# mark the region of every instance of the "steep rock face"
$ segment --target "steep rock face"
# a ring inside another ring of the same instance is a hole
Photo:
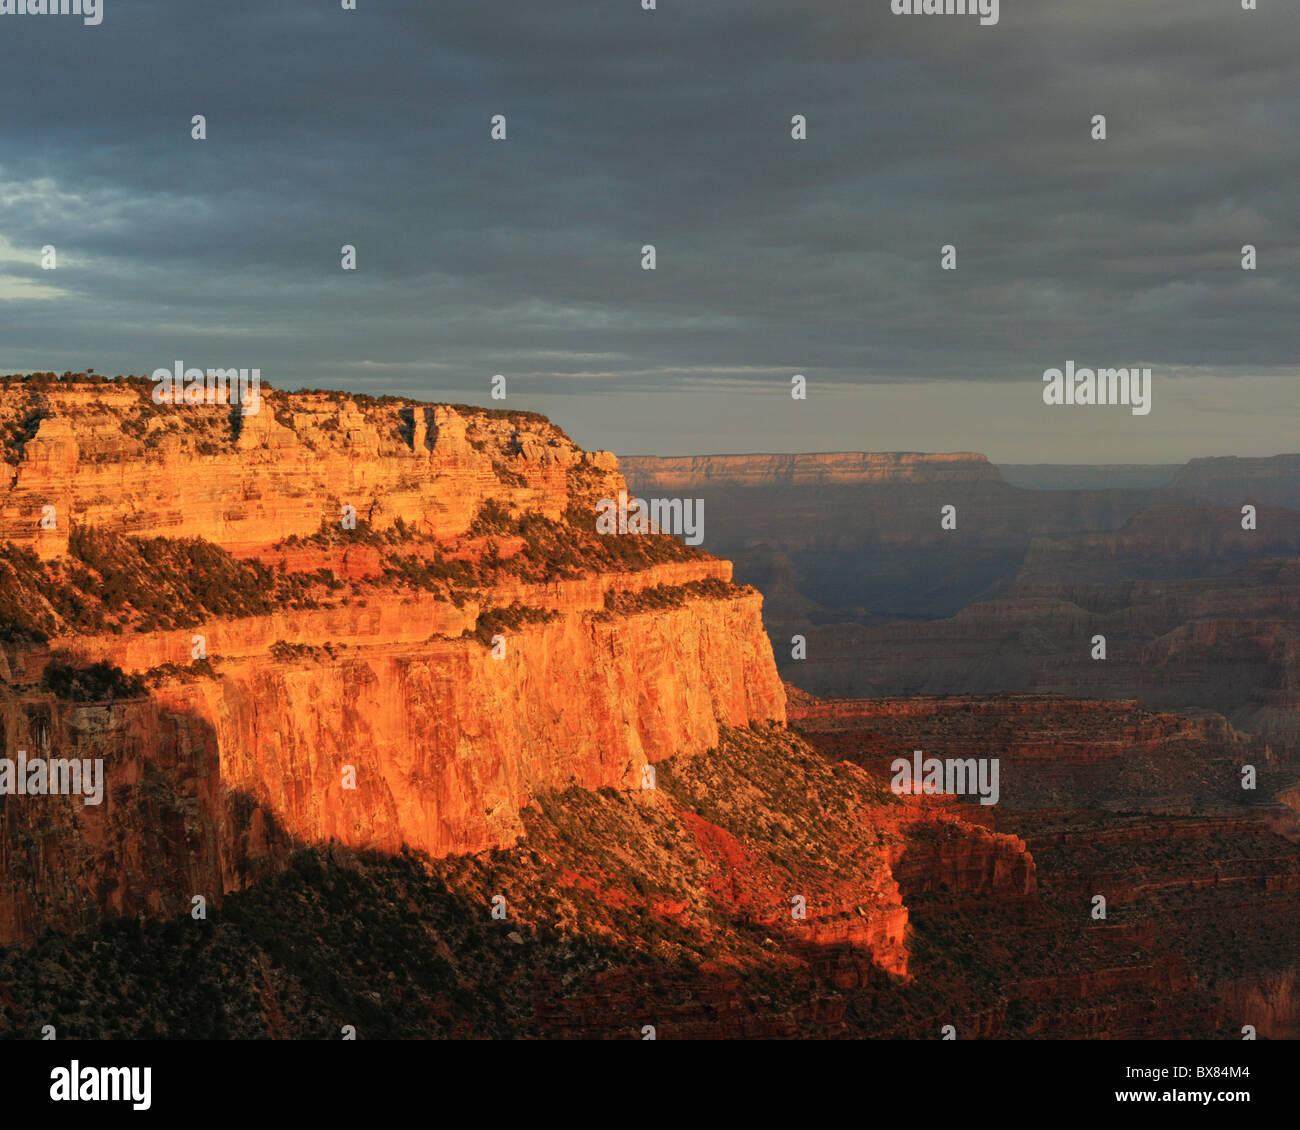
[[[221,785],[217,748],[209,726],[188,714],[169,711],[159,702],[143,699],[109,704],[77,705],[0,691],[0,723],[3,727],[4,756],[82,758],[103,760],[103,801],[97,805],[85,804],[81,796],[0,796],[0,941],[29,942],[50,927],[75,933],[108,918],[184,913],[195,893],[211,898],[220,891],[226,806],[235,802]],[[238,834],[247,841],[264,842],[269,830],[265,819],[249,817]]]
[[[1033,895],[1037,886],[1033,857],[1024,841],[1015,836],[992,832],[977,825],[980,814],[962,811],[962,819],[971,825],[968,833],[959,837],[930,838],[908,845],[894,860],[892,872],[910,904],[923,896],[940,894],[945,905],[993,896],[1022,897]]]
[[[1275,1040],[1300,1040],[1300,972],[1294,969],[1284,973],[1267,976],[1223,981],[1216,988],[1222,1000],[1225,1014],[1241,1018],[1255,1028],[1258,1037]]]
[[[569,787],[639,789],[644,765],[716,746],[722,727],[784,721],[784,694],[761,623],[761,595],[730,584],[731,564],[662,540],[609,549],[586,525],[594,501],[624,487],[613,456],[583,452],[540,416],[322,394],[264,393],[260,413],[241,418],[222,405],[152,406],[139,384],[5,386],[0,416],[21,422],[6,450],[13,471],[0,516],[51,564],[34,566],[10,552],[6,575],[58,609],[53,638],[8,624],[0,640],[0,756],[104,759],[105,797],[99,806],[68,796],[0,796],[0,941],[29,941],[47,927],[74,930],[111,916],[176,914],[276,873],[295,846],[329,842],[393,854],[408,846],[438,856],[509,846],[522,832],[520,813],[539,793]],[[220,608],[229,576],[295,579],[297,596],[274,611],[238,592],[235,614],[190,619],[192,626],[145,630],[161,614],[185,624],[185,609],[151,604],[151,576],[118,575],[141,560],[115,541],[69,553],[69,526],[120,534],[196,538],[270,568],[257,575],[202,544],[188,557],[143,541],[161,570],[186,562],[204,571],[196,595]],[[121,680],[145,676],[148,690],[76,692],[90,703],[60,699],[58,676],[110,663]],[[367,540],[337,541],[338,506],[352,500]],[[105,603],[109,623],[86,612],[99,590],[127,595]],[[60,519],[45,532],[34,521],[48,498]],[[40,575],[80,576],[78,597]]]
[[[467,531],[484,499],[495,498],[515,508],[559,518],[571,501],[568,470],[586,473],[603,496],[615,497],[623,482],[612,455],[582,452],[557,428],[540,416],[392,400],[367,404],[345,394],[262,392],[260,411],[249,416],[223,405],[152,405],[147,387],[107,385],[6,389],[0,404],[0,424],[24,421],[30,435],[11,456],[12,478],[0,499],[0,523],[15,542],[34,545],[44,556],[65,552],[70,524],[79,523],[139,536],[202,537],[235,552],[253,552],[288,537],[314,534],[323,522],[337,523],[344,504],[378,529],[399,519],[430,537],[451,537]],[[58,525],[48,530],[39,524],[50,505]]]
[[[576,784],[587,788],[639,786],[641,766],[686,750],[707,749],[717,742],[718,727],[783,716],[781,690],[769,668],[758,622],[758,597],[742,597],[733,602],[711,601],[604,623],[573,617],[513,634],[503,661],[475,642],[435,641],[412,653],[365,655],[322,672],[313,663],[296,670],[232,670],[200,712],[217,717],[224,780],[233,788],[270,799],[270,806],[301,839],[329,839],[392,851],[404,844],[437,854],[478,850],[511,842],[519,833],[518,811],[536,792]],[[358,764],[358,796],[350,798],[337,787],[345,763]],[[370,812],[370,827],[359,842],[353,800]],[[286,735],[270,702],[296,723]],[[317,789],[297,796],[308,771]]]
[[[99,706],[73,706],[33,692],[0,699],[6,752],[105,758],[106,797],[99,807],[68,797],[0,798],[0,939],[27,940],[43,927],[75,928],[104,913],[178,913],[195,893],[212,899],[274,869],[295,842],[339,841],[353,847],[393,852],[405,845],[439,855],[507,845],[519,837],[519,811],[540,791],[568,786],[636,788],[643,765],[717,743],[719,726],[783,718],[784,697],[759,620],[760,598],[753,594],[605,621],[576,614],[512,633],[502,661],[475,639],[375,640],[296,660],[257,655],[221,662],[218,678],[165,682],[148,698]],[[355,770],[355,788],[344,788],[347,766]]]

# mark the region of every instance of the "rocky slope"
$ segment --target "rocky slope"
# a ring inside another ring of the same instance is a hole
[[[997,922],[972,914],[960,925],[945,905],[935,931],[968,931],[960,944],[982,968],[993,954],[1006,953],[1002,1004],[988,1019],[991,1035],[1018,1021],[1037,1037],[1148,1037],[1162,1027],[1169,1036],[1239,1035],[1242,1024],[1254,1025],[1261,1038],[1292,1039],[1300,1036],[1295,930],[1300,927],[1300,810],[1292,773],[1261,740],[1235,732],[1220,715],[1157,714],[1134,703],[1108,703],[1054,696],[966,696],[873,700],[822,700],[791,690],[790,723],[829,758],[847,758],[883,782],[900,747],[940,757],[996,757],[1000,760],[1002,799],[985,811],[991,828],[1023,840],[1037,862],[1035,907]],[[1243,765],[1257,770],[1257,788],[1241,788]],[[1055,968],[1035,962],[1039,949],[1056,952]],[[1093,918],[1096,894],[1106,899],[1106,919]],[[913,922],[920,930],[920,907],[909,903]]]
[[[791,713],[803,736],[770,723],[722,731],[717,747],[660,762],[654,788],[543,792],[521,813],[526,835],[517,844],[470,856],[358,854],[337,846],[295,852],[286,871],[233,894],[205,920],[108,923],[81,941],[51,934],[27,951],[0,950],[0,1034],[28,1035],[53,1022],[62,1036],[281,1037],[336,1039],[349,1023],[361,1038],[484,1037],[645,1039],[784,1037],[938,1039],[949,1024],[960,1038],[1237,1038],[1247,1022],[1265,1039],[1296,1035],[1294,930],[1300,925],[1300,847],[1295,810],[1268,800],[1246,804],[1224,787],[1218,769],[1260,751],[1222,724],[1062,699],[1020,698],[816,703],[793,691]],[[1015,804],[982,807],[939,796],[893,796],[880,759],[915,749],[1003,756]],[[1203,812],[1178,811],[1178,762],[1194,766]],[[1153,783],[1125,803],[1126,785],[1148,773]],[[1108,898],[1106,920],[1091,917],[1094,894]]]
[[[765,724],[724,732],[717,747],[664,762],[653,788],[545,793],[523,813],[527,836],[519,845],[470,857],[360,856],[340,848],[299,852],[286,873],[234,895],[207,920],[107,927],[96,932],[93,949],[52,935],[26,954],[0,952],[0,1033],[16,1034],[43,1020],[70,1036],[276,1036],[334,1038],[346,1022],[362,1037],[460,1036],[639,1039],[649,1024],[659,1038],[849,1036],[898,1021],[871,1013],[877,999],[930,1028],[936,990],[910,969],[914,947],[908,902],[937,896],[972,910],[1021,904],[1035,893],[1034,862],[1017,837],[994,833],[922,798],[898,798],[851,764],[829,764],[782,728]],[[61,989],[71,976],[93,989],[74,1002]],[[122,1007],[127,991],[138,996],[134,1008]]]

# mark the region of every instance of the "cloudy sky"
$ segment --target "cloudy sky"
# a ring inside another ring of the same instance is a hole
[[[965,16],[893,16],[887,0],[662,0],[649,12],[636,0],[474,0],[464,3],[308,0],[190,4],[105,0],[102,25],[87,28],[77,17],[0,15],[0,372],[79,369],[142,374],[173,364],[256,367],[278,388],[321,387],[488,404],[491,376],[507,376],[508,406],[544,411],[585,446],[637,453],[857,450],[977,450],[1005,462],[1170,462],[1207,454],[1266,454],[1300,449],[1300,207],[1300,9],[1293,0],[1260,0],[1260,11],[1241,11],[1238,0],[1003,0],[996,27]],[[1086,366],[1151,366],[1153,411],[1043,405],[1042,372],[1069,359]],[[340,270],[341,245],[356,245],[358,271]],[[808,377],[808,400],[790,399],[792,374]],[[1245,243],[1258,247],[1259,270],[1240,270]],[[1092,115],[1107,115],[1107,141],[1091,140]],[[940,270],[942,245],[957,247],[957,271]],[[208,140],[191,140],[192,115],[206,115]],[[641,270],[641,245],[656,245],[657,270]],[[507,140],[490,139],[492,115],[506,115]],[[808,140],[791,139],[792,115],[806,115]],[[44,245],[57,248],[57,270],[40,267]]]

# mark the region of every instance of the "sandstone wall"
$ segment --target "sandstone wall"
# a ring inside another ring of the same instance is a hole
[[[380,581],[329,606],[207,622],[185,630],[63,635],[45,646],[9,644],[0,653],[0,756],[104,758],[107,795],[98,807],[78,797],[0,796],[0,941],[29,940],[48,927],[75,931],[108,916],[184,913],[195,894],[212,901],[279,868],[295,845],[335,840],[355,849],[464,854],[512,844],[521,832],[520,812],[539,792],[569,787],[639,789],[642,767],[680,752],[712,749],[723,727],[784,718],[784,694],[761,623],[761,596],[739,588],[618,615],[605,612],[605,595],[731,579],[731,563],[703,556],[632,571],[599,572],[543,584],[506,579],[455,602]],[[0,496],[0,528],[49,558],[65,552],[70,522],[141,536],[201,537],[241,555],[307,573],[323,567],[342,578],[379,578],[383,563],[374,547],[273,546],[337,520],[343,502],[380,530],[400,520],[450,555],[482,552],[463,538],[485,500],[555,520],[573,504],[616,495],[625,485],[613,455],[584,452],[542,417],[394,400],[359,401],[342,394],[264,392],[259,413],[242,417],[225,405],[153,407],[139,385],[5,385],[0,420],[24,428]],[[163,676],[145,696],[89,705],[58,700],[39,685],[52,654],[84,664],[105,660],[131,674],[190,662],[193,636],[202,635],[216,676]],[[473,636],[483,609],[514,604],[549,610],[553,619],[507,631],[504,659]],[[526,549],[522,538],[501,537],[495,548],[505,559]],[[55,530],[38,527],[45,505],[57,509]]]
[[[265,391],[258,413],[246,416],[221,404],[149,407],[147,395],[111,386],[55,387],[17,406],[18,392],[6,391],[9,412],[0,404],[0,420],[29,411],[38,418],[0,499],[0,525],[8,538],[52,556],[65,550],[70,521],[142,536],[203,537],[239,554],[253,552],[288,537],[314,534],[323,521],[338,522],[343,504],[354,505],[358,516],[383,529],[399,518],[428,536],[451,537],[467,531],[485,498],[558,519],[570,502],[567,471],[578,466],[603,483],[602,497],[615,497],[624,482],[610,454],[583,451],[541,417],[494,415],[402,400],[364,409],[348,397]],[[46,505],[56,508],[57,528],[45,531],[39,524]]]
[[[712,749],[723,726],[784,717],[784,696],[761,625],[759,595],[743,594],[727,600],[691,600],[675,608],[604,620],[575,612],[510,634],[504,660],[474,638],[405,639],[398,629],[326,655],[281,662],[256,653],[219,663],[220,678],[166,683],[148,697],[92,707],[60,702],[38,692],[0,691],[0,717],[6,755],[105,758],[106,796],[98,807],[75,797],[0,797],[0,941],[28,941],[46,927],[73,930],[112,915],[179,913],[200,893],[211,901],[276,869],[297,843],[336,840],[354,848],[393,852],[407,846],[439,855],[508,845],[520,835],[519,811],[540,791],[570,786],[638,788],[642,766],[680,752]],[[355,767],[356,789],[344,789],[345,766]],[[130,663],[130,648],[109,658]]]

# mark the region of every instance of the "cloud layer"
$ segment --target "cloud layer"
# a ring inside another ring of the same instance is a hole
[[[968,17],[893,17],[886,0],[663,0],[649,13],[635,0],[461,4],[288,1],[199,6],[107,0],[99,28],[70,17],[0,16],[7,140],[0,154],[0,368],[146,372],[172,362],[257,367],[279,387],[320,386],[485,401],[491,374],[506,373],[517,407],[534,398],[573,398],[591,443],[669,451],[673,437],[637,436],[619,416],[620,396],[661,396],[688,415],[692,395],[766,396],[797,372],[822,387],[1026,381],[1026,426],[1046,366],[1149,364],[1176,404],[1179,373],[1236,379],[1295,374],[1300,257],[1297,236],[1300,10],[1272,2],[1244,12],[1235,0],[1004,0],[996,27]],[[754,435],[702,437],[695,450],[818,449],[808,423],[764,413]],[[507,115],[508,141],[489,139],[491,115]],[[356,245],[359,270],[339,270],[342,244]],[[1240,270],[1244,243],[1258,246],[1259,271]],[[191,115],[207,116],[208,141],[190,140]],[[58,248],[58,271],[40,270],[40,247]],[[807,116],[808,141],[791,140],[791,115]],[[957,271],[939,270],[942,245],[957,247]],[[1108,140],[1090,139],[1092,115],[1107,115]],[[640,248],[655,244],[658,270],[640,270]],[[1129,437],[1103,458],[1141,458]]]

